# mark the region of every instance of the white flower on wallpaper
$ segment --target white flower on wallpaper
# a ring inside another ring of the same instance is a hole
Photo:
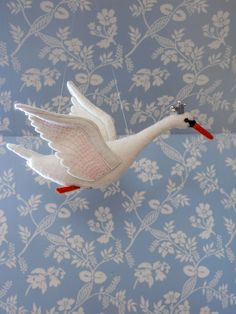
[[[229,12],[220,10],[215,14],[212,17],[212,26],[208,24],[207,24],[202,27],[203,31],[203,35],[211,39],[215,39],[207,46],[213,49],[217,49],[225,42],[225,38],[228,36],[229,30],[230,19],[229,18],[230,15]]]
[[[45,68],[41,70],[36,68],[31,68],[27,70],[26,70],[24,74],[21,77],[22,82],[23,80],[23,84],[21,87],[22,90],[25,86],[27,87],[31,87],[31,86],[35,87],[36,91],[39,91],[42,87],[43,86],[53,86],[59,78],[61,74],[60,75],[59,71],[53,69]]]
[[[147,262],[145,262],[141,263],[135,271],[134,276],[137,278],[134,285],[134,289],[136,287],[137,283],[143,283],[145,282],[148,286],[150,289],[153,285],[154,284],[154,280],[157,281],[164,281],[171,268],[170,265],[165,262],[162,262],[158,261],[154,263],[153,264],[153,265]]]
[[[141,86],[145,89],[143,90],[146,91],[152,86],[161,86],[168,77],[169,77],[170,73],[165,69],[156,68],[152,70],[144,68],[137,71],[136,74],[133,75],[132,80],[134,82],[132,86],[131,85],[130,90],[132,90],[134,86],[138,86],[137,87]]]
[[[200,203],[196,208],[196,216],[191,216],[189,219],[193,227],[202,230],[199,234],[199,237],[203,239],[207,239],[212,235],[210,234],[214,234],[214,229],[213,231],[214,226],[214,222],[213,213],[211,209],[209,204]]]
[[[137,161],[134,161],[133,165],[130,167],[133,168],[138,174],[138,178],[143,182],[149,182],[153,185],[153,181],[158,180],[162,178],[162,175],[158,173],[159,168],[156,161],[154,161],[144,158],[141,159]]]
[[[30,289],[40,289],[43,294],[51,287],[56,287],[60,284],[62,279],[64,278],[65,274],[64,270],[60,268],[55,268],[56,267],[51,267],[46,270],[42,268],[35,268],[35,269],[31,271],[30,275],[28,275],[27,279],[27,283],[29,284],[28,288],[26,292],[26,296],[30,291]]]
[[[116,44],[114,37],[117,35],[117,19],[115,15],[115,11],[113,9],[107,10],[109,9],[102,9],[101,11],[97,13],[97,21],[95,22],[90,23],[88,26],[90,30],[90,33],[95,36],[102,39],[96,43],[97,46],[101,48],[107,48],[112,44]]]
[[[104,243],[108,243],[111,237],[112,239],[112,233],[114,229],[114,224],[112,220],[112,215],[111,211],[109,207],[104,207],[100,206],[95,212],[95,214],[96,220],[89,220],[88,223],[90,230],[99,234],[101,235],[97,238],[97,242]]]

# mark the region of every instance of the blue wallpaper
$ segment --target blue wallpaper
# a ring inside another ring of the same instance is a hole
[[[67,112],[69,107],[69,99],[65,84],[65,80],[74,80],[80,87],[81,91],[114,117],[119,134],[125,133],[139,130],[168,114],[170,105],[178,99],[185,101],[188,105],[188,110],[199,116],[202,121],[218,133],[226,130],[235,131],[236,107],[235,103],[236,91],[235,75],[236,71],[236,47],[234,31],[236,24],[233,13],[236,9],[236,1],[218,0],[189,0],[179,1],[135,0],[130,1],[104,0],[72,0],[50,1],[11,0],[1,1],[0,8],[1,33],[0,38],[0,98],[1,128],[5,135],[30,135],[33,131],[25,124],[25,117],[14,112],[13,105],[16,101],[32,104],[59,112]],[[123,110],[128,123],[124,124]]]
[[[236,259],[235,255],[236,167],[235,147],[236,91],[235,75],[236,71],[235,22],[236,3],[232,0],[186,0],[182,1],[132,0],[67,0],[55,1],[7,0],[0,3],[0,203],[0,313],[67,314],[124,314],[128,313],[167,314],[209,314],[224,313],[231,314],[236,312]],[[118,134],[137,132],[169,114],[169,108],[180,99],[187,103],[187,110],[192,112],[202,124],[216,135],[215,141],[207,141],[190,129],[179,133],[175,130],[158,138],[143,151],[119,181],[102,190],[83,190],[61,196],[54,192],[55,184],[48,182],[29,169],[23,161],[4,147],[7,142],[16,143],[40,152],[51,153],[46,144],[36,135],[23,114],[14,110],[14,102],[19,101],[60,113],[69,112],[70,100],[65,85],[66,80],[73,80],[87,97],[114,117]]]
[[[86,190],[72,193],[62,196],[54,192],[55,185],[44,180],[25,166],[24,161],[10,152],[1,151],[0,174],[0,268],[1,278],[0,303],[1,313],[26,313],[26,309],[31,313],[199,313],[232,313],[236,310],[235,273],[235,239],[236,231],[235,220],[236,198],[235,182],[236,168],[235,150],[236,140],[235,135],[218,135],[215,141],[210,142],[196,135],[173,135],[159,138],[144,151],[119,181],[103,190]],[[47,153],[48,147],[37,137],[17,137],[14,141]],[[12,137],[4,140],[13,141]]]

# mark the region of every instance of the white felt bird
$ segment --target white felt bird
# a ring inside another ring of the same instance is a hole
[[[27,105],[23,104],[16,104],[15,108],[20,110],[27,114],[33,127],[55,152],[55,154],[49,155],[43,155],[15,144],[7,144],[7,148],[27,160],[27,165],[42,176],[62,186],[56,189],[58,193],[63,193],[75,190],[80,188],[98,188],[106,186],[117,180],[132,163],[136,157],[144,147],[156,138],[160,134],[172,128],[184,128],[193,127],[208,138],[213,139],[212,135],[195,121],[190,113],[183,113],[171,115],[138,133],[121,138],[117,138],[114,124],[111,116],[95,106],[88,99],[82,95],[77,87],[71,82],[67,82],[67,86],[71,95],[72,106],[69,115],[54,113]]]

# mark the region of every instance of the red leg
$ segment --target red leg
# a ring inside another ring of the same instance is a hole
[[[58,187],[56,188],[56,192],[62,194],[68,192],[70,192],[81,188],[78,186],[71,185],[71,186]]]

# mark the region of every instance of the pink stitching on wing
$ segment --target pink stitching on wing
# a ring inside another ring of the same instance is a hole
[[[78,173],[83,176],[85,176],[94,179],[105,174],[110,171],[110,167],[107,164],[103,158],[94,148],[88,140],[84,130],[80,130],[73,128],[62,126],[53,125],[53,130],[51,124],[46,121],[41,121],[44,128],[42,131],[43,135],[46,133],[51,133],[52,139],[48,139],[53,142],[55,141],[60,142],[60,137],[63,136],[63,145],[65,150],[70,151],[71,157],[64,160],[65,165],[71,169],[71,172]],[[75,140],[78,144],[78,149],[74,150],[69,143],[70,143],[71,138],[75,138]],[[66,141],[66,137],[70,137],[68,143]]]

